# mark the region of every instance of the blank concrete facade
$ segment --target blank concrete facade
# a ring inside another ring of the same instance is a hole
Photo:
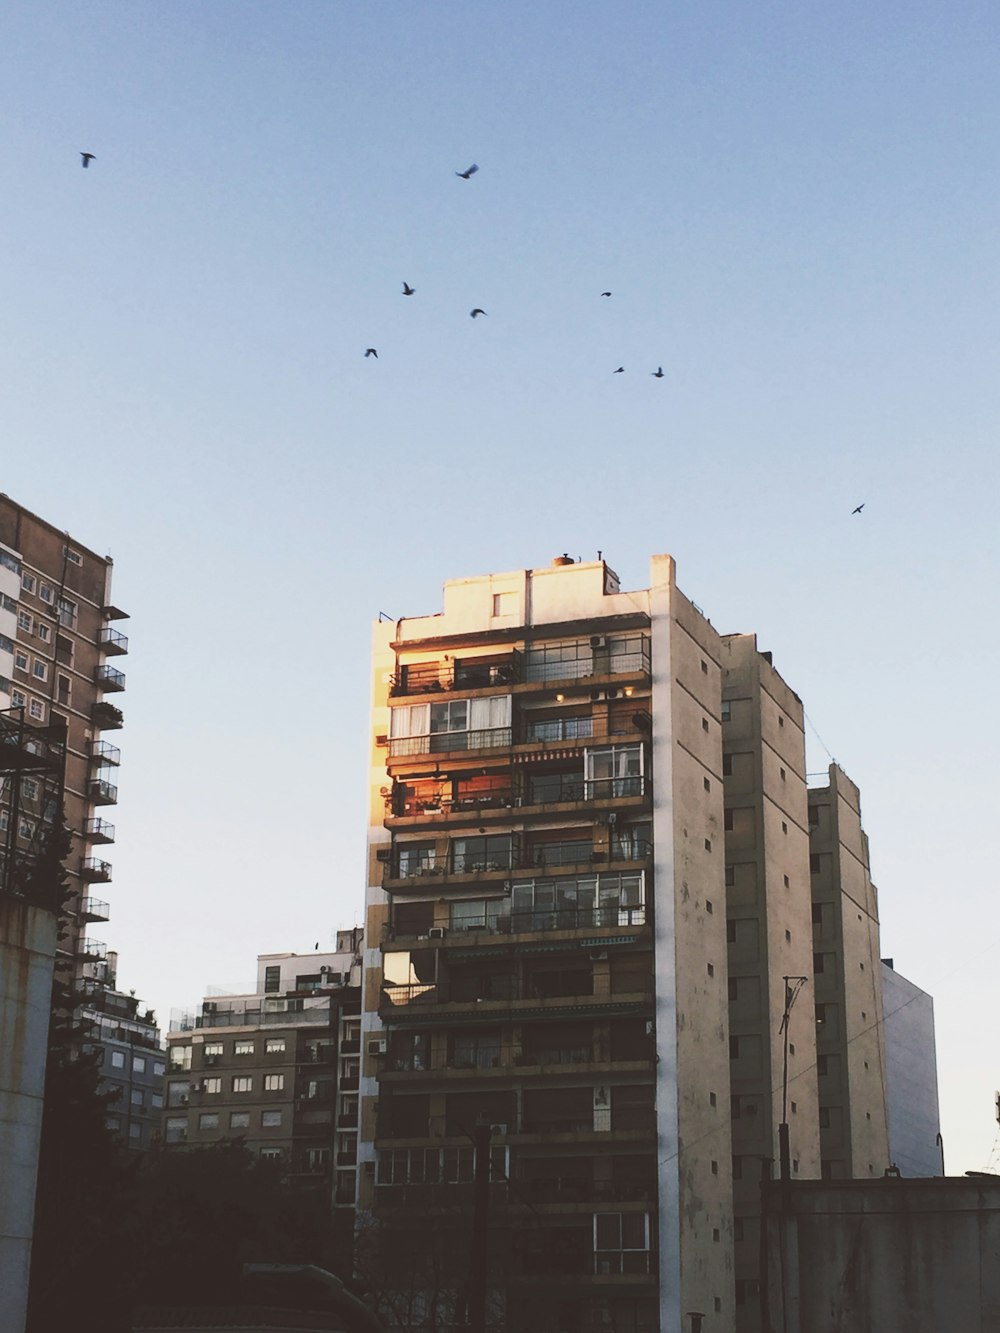
[[[766,1189],[768,1333],[995,1333],[1000,1326],[1000,1178],[912,1180],[890,1178],[873,1181],[792,1182],[786,1189],[773,1182]]]

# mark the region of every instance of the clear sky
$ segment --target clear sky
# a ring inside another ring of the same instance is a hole
[[[985,1],[625,3],[273,3],[8,0],[0,28],[0,489],[116,560],[115,600],[132,612],[110,923],[99,932],[121,955],[119,979],[160,1011],[195,1002],[209,983],[250,986],[257,952],[307,949],[361,918],[370,620],[438,610],[443,579],[603,552],[628,587],[646,586],[650,552],[673,553],[681,585],[723,632],[755,630],[835,757],[861,787],[882,911],[882,952],[934,997],[948,1170],[985,1169],[996,1146],[992,1097],[997,1082],[996,715],[980,701],[984,670],[1000,656],[996,602],[1000,304],[1000,10]],[[829,756],[811,731],[809,769],[824,769]]]

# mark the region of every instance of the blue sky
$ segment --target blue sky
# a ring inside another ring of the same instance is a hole
[[[443,579],[603,551],[627,587],[646,585],[650,552],[671,551],[684,589],[723,632],[755,629],[838,761],[861,786],[883,918],[883,953],[935,997],[948,1169],[984,1169],[994,1146],[995,1043],[982,1043],[998,949],[992,838],[997,727],[982,673],[1000,649],[994,605],[1000,329],[997,9],[985,3],[607,4],[76,3],[45,6],[12,0],[0,27],[0,238],[0,487],[116,561],[116,599],[133,613],[109,944],[121,952],[120,978],[166,1015],[214,983],[248,984],[258,951],[309,948],[361,913],[370,619],[438,610]],[[810,770],[828,761],[811,735]]]

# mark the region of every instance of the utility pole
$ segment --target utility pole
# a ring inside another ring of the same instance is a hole
[[[783,1014],[779,1030],[783,1035],[782,1118],[779,1128],[780,1179],[784,1182],[790,1181],[790,1153],[788,1115],[788,1067],[790,1014],[795,1001],[807,980],[806,976],[784,976],[785,990],[785,1001]]]
[[[471,1333],[486,1333],[486,1310],[488,1263],[488,1241],[491,1126],[480,1122],[474,1128],[474,1161],[473,1214],[467,1313],[467,1323]]]

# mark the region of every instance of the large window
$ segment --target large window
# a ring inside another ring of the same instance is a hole
[[[390,721],[390,755],[441,753],[449,751],[482,748],[510,744],[511,696],[503,695],[416,705],[392,707]]]
[[[470,1147],[433,1148],[429,1149],[417,1148],[382,1151],[378,1155],[376,1184],[383,1185],[419,1184],[423,1185],[472,1183],[474,1172],[474,1149]],[[507,1175],[507,1149],[493,1146],[489,1152],[492,1178],[503,1180]]]
[[[594,1215],[594,1272],[599,1275],[646,1273],[649,1269],[650,1234],[648,1214],[599,1213]]]
[[[516,933],[568,929],[644,925],[646,920],[643,871],[627,873],[608,873],[515,881],[510,896],[457,901],[450,903],[449,928],[453,931],[490,931],[496,933]]]
[[[585,794],[587,799],[606,799],[641,795],[643,791],[643,753],[641,745],[627,746],[610,746],[587,750],[585,758]]]
[[[510,834],[493,836],[479,836],[468,838],[454,838],[451,845],[452,870],[456,873],[505,870],[511,868],[512,846],[512,838]]]

